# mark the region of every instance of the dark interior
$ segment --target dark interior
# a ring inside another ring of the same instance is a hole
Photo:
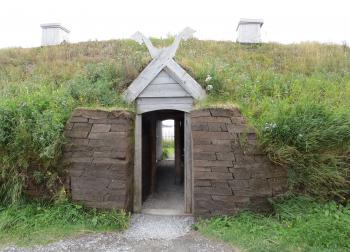
[[[184,208],[184,150],[184,112],[173,110],[162,110],[145,113],[142,116],[142,200],[144,208],[174,209],[183,210]],[[158,122],[165,120],[169,120],[170,119],[174,120],[174,127],[175,133],[174,137],[175,141],[175,160],[160,160],[158,153],[161,146],[159,137],[162,137],[157,129],[161,124]]]

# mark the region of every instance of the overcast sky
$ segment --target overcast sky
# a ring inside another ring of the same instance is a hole
[[[74,42],[92,40],[103,40],[123,38],[129,38],[137,29],[148,36],[165,37],[169,34],[176,34],[188,25],[196,30],[195,37],[200,39],[223,40],[236,40],[236,28],[239,18],[263,18],[265,23],[262,28],[262,38],[264,42],[273,41],[283,43],[290,43],[304,41],[316,41],[330,43],[341,43],[345,40],[350,45],[350,0],[344,0],[249,0],[242,0],[238,1],[230,0],[127,0],[121,1],[100,0],[0,0],[0,47],[31,47],[40,45],[41,37],[40,23],[59,22],[71,30],[70,41]]]

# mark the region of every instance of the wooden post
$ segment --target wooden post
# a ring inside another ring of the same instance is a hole
[[[162,122],[161,120],[157,120],[156,125],[156,139],[157,137],[156,144],[156,160],[158,161],[162,160]]]
[[[192,146],[191,121],[191,117],[189,113],[184,113],[184,158],[185,180],[185,213],[192,213],[193,209],[193,186],[192,165]]]
[[[138,114],[136,115],[135,124],[135,144],[134,165],[134,206],[133,208],[134,212],[141,212],[142,204],[142,115]]]
[[[175,119],[174,124],[175,122],[175,132],[174,136],[175,142],[175,184],[181,184],[182,177],[181,174],[181,134],[180,121],[179,119]]]
[[[150,159],[151,179],[151,193],[154,193],[156,190],[156,183],[157,185],[156,177],[157,173],[156,160],[156,123],[155,116],[153,115],[151,116],[150,131],[150,154],[151,152]]]

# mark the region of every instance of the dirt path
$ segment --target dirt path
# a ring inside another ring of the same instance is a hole
[[[160,251],[181,252],[219,252],[238,251],[225,244],[207,239],[196,232],[189,230],[193,222],[192,217],[178,216],[163,216],[141,215],[134,215],[129,229],[122,233],[114,233],[87,235],[81,237],[64,240],[47,245],[30,248],[25,248],[9,247],[2,251],[24,252],[31,251],[35,252],[64,251],[84,252],[92,251],[125,252],[156,252]]]

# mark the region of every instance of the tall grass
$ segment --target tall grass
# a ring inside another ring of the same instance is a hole
[[[8,207],[0,207],[0,247],[8,245],[6,244],[25,246],[37,244],[42,244],[52,242],[69,236],[100,231],[122,230],[128,226],[129,216],[125,212],[116,210],[105,212],[92,209],[86,209],[80,205],[64,202],[53,204],[49,204],[37,202],[30,203]]]
[[[201,221],[195,226],[199,231],[208,236],[220,239],[242,248],[246,251],[255,251],[260,252],[267,251],[271,252],[276,251],[312,251],[316,252],[327,251],[350,251],[350,207],[339,205],[334,202],[323,203],[317,202],[309,198],[298,196],[273,203],[275,212],[272,216],[263,216],[247,212],[242,213],[235,217],[218,217],[207,220]]]
[[[349,160],[350,144],[350,112],[346,109],[333,109],[314,101],[304,101],[290,106],[279,106],[274,113],[270,113],[264,116],[265,123],[261,125],[262,131],[262,139],[267,151],[276,162],[289,168],[289,184],[292,190],[302,192],[319,198],[326,199],[332,198],[345,202],[349,200],[350,194],[350,164]]]
[[[265,44],[256,47],[246,46],[228,42],[201,41],[193,39],[182,43],[175,59],[205,88],[211,85],[206,105],[233,103],[238,104],[249,121],[257,128],[264,147],[274,161],[290,168],[290,189],[307,193],[320,198],[332,198],[346,201],[349,197],[349,164],[350,50],[346,47],[313,43],[306,43],[291,45]],[[128,40],[93,42],[27,49],[14,48],[0,50],[0,201],[4,203],[18,202],[23,196],[29,181],[47,189],[51,198],[55,197],[60,179],[64,174],[58,162],[63,141],[62,132],[65,124],[72,110],[77,106],[120,107],[129,107],[121,101],[120,94],[147,64],[151,59],[145,47]],[[171,39],[160,40],[154,39],[154,44],[164,46],[170,43]]]

